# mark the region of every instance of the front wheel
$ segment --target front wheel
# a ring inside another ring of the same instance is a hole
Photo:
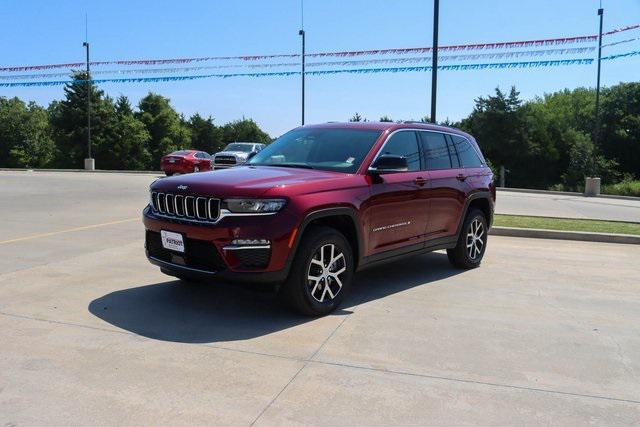
[[[481,262],[486,249],[488,232],[487,221],[483,212],[478,209],[472,209],[467,215],[464,222],[455,248],[446,250],[450,262],[456,267],[464,269],[471,269],[479,266]]]
[[[290,273],[281,290],[282,295],[290,306],[302,314],[310,316],[323,316],[334,310],[339,306],[351,285],[354,272],[354,263],[350,245],[342,234],[333,228],[313,226],[305,232],[294,259]]]

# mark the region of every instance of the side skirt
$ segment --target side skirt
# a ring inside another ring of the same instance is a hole
[[[450,249],[455,247],[458,239],[457,235],[440,238],[421,243],[408,246],[401,248],[383,252],[365,257],[363,257],[358,267],[358,271],[372,266],[394,261],[404,258],[434,251],[442,249]]]

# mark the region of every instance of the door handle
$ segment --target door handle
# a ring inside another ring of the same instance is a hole
[[[422,186],[426,184],[427,180],[421,177],[417,177],[419,178],[414,179],[414,183],[417,185]]]
[[[455,177],[460,181],[465,181],[467,178],[467,176],[462,174],[459,174]]]

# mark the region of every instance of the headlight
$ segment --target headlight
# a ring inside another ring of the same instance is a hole
[[[280,210],[284,207],[286,200],[282,199],[227,199],[225,201],[229,211],[235,213],[259,213],[276,212]]]

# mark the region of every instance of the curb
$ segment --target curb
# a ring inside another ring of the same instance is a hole
[[[71,169],[38,169],[16,168],[0,168],[0,171],[19,172],[65,172],[98,173],[129,174],[152,175],[156,175],[160,174],[164,176],[164,172],[160,171],[151,171],[129,170],[99,170]]]
[[[594,198],[617,199],[625,200],[640,201],[640,197],[619,195],[601,194],[597,196],[586,196],[582,193],[577,192],[557,191],[534,189],[513,188],[505,187],[497,187],[497,192],[506,192],[529,193],[559,195],[575,196],[579,197]]]
[[[490,228],[489,235],[516,237],[567,240],[594,242],[626,244],[635,244],[640,245],[640,235],[613,234],[589,232],[569,231],[541,229],[532,229],[494,226]]]

